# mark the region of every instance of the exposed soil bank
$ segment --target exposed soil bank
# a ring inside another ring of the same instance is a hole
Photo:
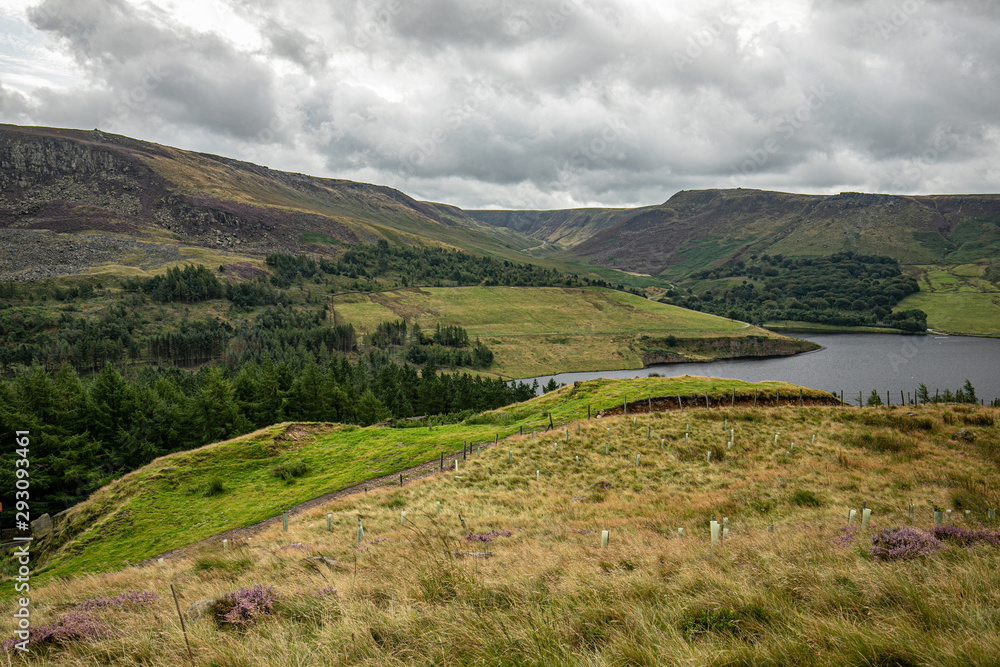
[[[674,346],[666,346],[666,339],[650,341],[650,346],[641,354],[644,367],[660,364],[715,361],[720,360],[783,357],[820,349],[821,346],[813,342],[792,338],[771,338],[763,336],[749,336],[745,337],[723,337],[694,339],[690,340],[678,339]]]

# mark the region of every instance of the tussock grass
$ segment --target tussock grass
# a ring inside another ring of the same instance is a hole
[[[953,522],[979,528],[995,495],[996,462],[980,457],[977,442],[998,440],[997,427],[977,427],[976,443],[951,442],[939,407],[912,409],[932,427],[909,429],[855,420],[856,408],[678,411],[591,419],[553,433],[509,437],[503,445],[460,463],[460,470],[337,500],[294,517],[286,534],[278,524],[227,553],[211,542],[181,556],[108,574],[74,575],[36,590],[34,618],[43,623],[83,599],[137,589],[158,591],[160,600],[139,610],[107,612],[121,636],[66,646],[31,659],[37,664],[178,665],[187,658],[168,587],[173,582],[185,605],[259,583],[274,586],[280,599],[273,615],[238,633],[201,620],[188,628],[198,665],[394,665],[407,664],[558,665],[991,665],[1000,646],[1000,550],[983,544],[968,548],[950,544],[930,557],[881,563],[867,553],[874,531],[908,523],[908,503],[916,504],[915,526],[929,529],[934,505],[952,507],[973,494],[978,504],[970,517],[955,511]],[[874,511],[872,528],[841,544],[847,511],[865,500]],[[711,465],[694,454],[725,442],[724,419],[736,429],[735,446]],[[708,523],[712,515],[729,518],[730,537],[717,549],[708,544]],[[870,447],[899,438],[921,456],[905,459],[890,448]],[[576,410],[568,387],[547,400],[568,414]],[[487,543],[467,540],[467,535],[512,531]],[[867,412],[901,419],[906,407]],[[357,519],[364,521],[365,541],[357,547]],[[599,547],[602,529],[611,533],[609,548]],[[11,618],[0,619],[3,632],[11,631]],[[326,531],[326,513],[333,515],[333,531]]]

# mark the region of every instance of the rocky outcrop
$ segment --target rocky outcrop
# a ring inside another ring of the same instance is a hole
[[[701,362],[728,359],[788,356],[821,348],[816,344],[808,341],[784,337],[747,336],[743,337],[726,337],[691,339],[680,339],[676,345],[668,348],[659,348],[653,342],[643,352],[643,366],[662,364],[692,362]]]

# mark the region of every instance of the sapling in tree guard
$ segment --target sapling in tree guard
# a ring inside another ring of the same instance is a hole
[[[327,526],[328,532],[332,532],[332,513],[328,513],[327,516]]]
[[[720,537],[720,526],[718,522],[713,519],[710,523],[711,545],[714,547],[718,546],[719,541]]]
[[[848,522],[847,520],[848,525],[852,525],[857,513],[855,509],[850,509],[849,511],[848,518]]]
[[[608,530],[603,530],[601,537],[601,544],[602,548],[607,548],[609,544],[609,534],[610,534]]]
[[[868,508],[864,508],[862,512],[862,518],[861,523],[863,528],[869,529],[872,510]]]

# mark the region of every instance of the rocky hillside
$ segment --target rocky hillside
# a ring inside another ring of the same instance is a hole
[[[540,240],[568,247],[573,257],[595,264],[652,275],[679,276],[717,262],[734,261],[755,253],[794,255],[825,255],[843,251],[892,256],[903,264],[962,264],[995,257],[1000,249],[1000,195],[904,196],[846,193],[828,197],[739,189],[680,192],[662,205],[625,211],[618,209],[581,209],[576,211],[471,213],[488,223],[513,227]]]
[[[487,235],[477,228],[484,226],[455,208],[420,202],[392,188],[276,171],[249,163],[176,149],[102,132],[2,125],[0,129],[0,254],[4,259],[3,279],[27,280],[76,272],[95,263],[120,260],[139,240],[159,246],[180,244],[235,253],[258,254],[275,250],[300,251],[304,245],[321,252],[342,245],[385,239],[436,245],[451,245],[493,254],[516,254],[517,233]],[[85,238],[66,238],[62,233],[98,232]],[[19,257],[16,251],[26,245],[35,249],[28,257]],[[131,241],[109,240],[107,235],[127,235]],[[155,264],[155,252],[146,261]]]

